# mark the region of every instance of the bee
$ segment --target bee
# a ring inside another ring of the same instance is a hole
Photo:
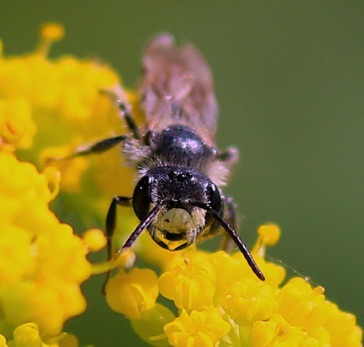
[[[113,98],[129,130],[129,134],[104,139],[74,154],[81,155],[103,152],[117,145],[121,145],[123,158],[135,167],[138,179],[132,197],[116,196],[112,199],[106,219],[109,255],[111,254],[111,242],[116,225],[117,205],[132,207],[140,222],[121,248],[116,252],[116,256],[124,250],[131,247],[143,231],[147,229],[154,241],[163,248],[172,251],[181,250],[199,241],[224,233],[232,242],[236,244],[254,273],[261,280],[265,279],[245,244],[236,231],[235,207],[232,198],[224,195],[222,189],[226,184],[229,173],[238,156],[238,152],[234,147],[220,153],[215,143],[218,109],[214,94],[212,76],[210,69],[203,56],[192,44],[176,45],[173,36],[164,33],[154,38],[146,47],[142,62],[143,77],[139,88],[140,105],[145,115],[145,125],[139,128],[133,119],[130,105],[115,93],[105,92]]]

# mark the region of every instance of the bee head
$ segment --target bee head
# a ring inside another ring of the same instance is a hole
[[[148,229],[153,239],[162,247],[171,250],[179,250],[184,248],[195,242],[198,235],[207,227],[211,224],[213,219],[207,211],[197,206],[200,204],[205,204],[218,213],[222,210],[222,202],[220,192],[217,186],[204,175],[195,170],[176,167],[158,167],[148,171],[146,175],[142,177],[136,186],[133,196],[133,208],[138,218],[142,221],[146,218],[152,207],[158,204],[161,208],[154,221],[149,225]]]

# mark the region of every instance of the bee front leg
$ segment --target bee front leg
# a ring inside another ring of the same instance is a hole
[[[113,258],[117,258],[123,250],[130,248],[143,231],[150,225],[153,220],[161,210],[162,206],[158,204],[154,207],[140,223],[125,242],[123,246],[117,251]],[[112,201],[109,210],[106,221],[106,227],[109,241],[108,246],[108,250],[109,248],[112,255],[112,236],[114,232],[116,223],[116,205],[126,206],[130,206],[131,198],[116,196]],[[108,280],[110,276],[110,270],[107,274],[107,277],[103,287],[103,293],[105,294],[106,285]]]
[[[112,201],[109,208],[106,219],[106,234],[108,242],[108,255],[109,261],[112,257],[112,239],[116,229],[117,213],[116,215],[118,205],[120,206],[131,207],[131,197],[115,196]]]
[[[105,224],[106,228],[107,246],[108,260],[111,260],[113,258],[114,254],[112,243],[114,233],[115,233],[117,217],[117,205],[122,206],[131,207],[131,197],[115,196],[112,200],[107,215]],[[103,294],[105,294],[106,285],[110,277],[111,271],[107,271],[106,278],[104,282],[102,290]]]

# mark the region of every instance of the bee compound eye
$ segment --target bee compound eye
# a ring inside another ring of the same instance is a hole
[[[135,213],[140,220],[144,220],[147,216],[150,209],[151,197],[151,185],[152,179],[148,176],[143,176],[137,184],[134,191],[133,196],[133,206]]]
[[[217,212],[220,212],[222,204],[221,197],[219,190],[215,184],[209,184],[208,187],[207,192],[208,196],[209,204],[212,209]]]
[[[206,190],[208,201],[209,206],[215,211],[219,213],[221,211],[222,207],[221,195],[217,187],[213,184],[209,184]],[[214,219],[210,213],[207,213],[206,216],[205,227],[209,226],[213,223]]]

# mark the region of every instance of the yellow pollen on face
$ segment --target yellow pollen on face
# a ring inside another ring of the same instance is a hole
[[[192,228],[193,223],[192,218],[189,212],[184,209],[178,208],[174,208],[169,210],[162,216],[161,221],[157,225],[158,228],[163,231],[165,230],[169,232],[178,234],[183,232],[184,233]]]

